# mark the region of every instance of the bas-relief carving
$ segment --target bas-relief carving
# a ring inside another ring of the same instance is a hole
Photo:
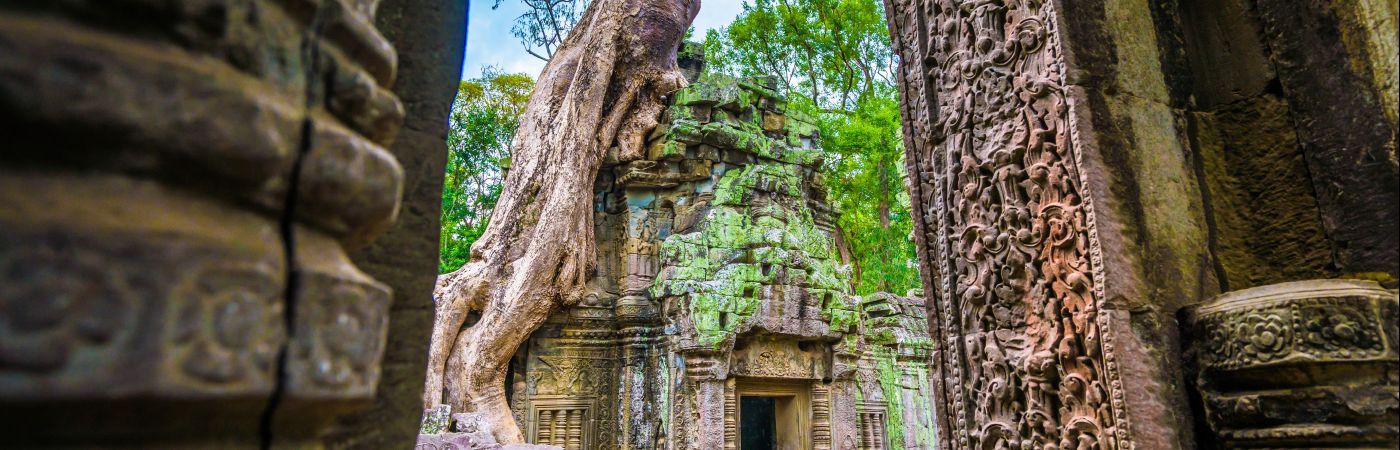
[[[1187,310],[1186,328],[1197,371],[1195,383],[1204,406],[1206,420],[1219,441],[1228,448],[1259,447],[1374,446],[1378,448],[1393,447],[1400,439],[1400,398],[1397,394],[1397,313],[1400,309],[1396,294],[1368,281],[1313,280],[1275,284],[1228,293]]]
[[[1075,124],[1067,101],[1055,3],[1044,1],[983,2],[932,0],[892,2],[896,49],[905,63],[900,73],[911,142],[910,170],[915,192],[929,208],[920,216],[924,260],[937,262],[932,273],[936,331],[945,346],[939,362],[946,402],[941,408],[954,439],[944,445],[961,448],[1130,448],[1131,444],[1105,316],[1098,313],[1103,303],[1091,207],[1077,166]]]
[[[805,351],[795,342],[790,340],[780,341],[759,338],[748,342],[741,348],[736,348],[730,356],[729,375],[766,378],[807,379],[821,379],[827,370],[825,348],[810,344]]]
[[[512,389],[512,409],[527,438],[535,443],[558,445],[567,449],[604,449],[617,448],[618,410],[621,390],[619,373],[624,365],[622,340],[636,337],[634,333],[620,333],[615,320],[616,297],[606,292],[591,292],[582,297],[578,304],[563,310],[547,321],[528,342],[511,369],[515,374],[515,385]]]
[[[271,383],[270,375],[278,346],[282,344],[284,333],[279,325],[283,314],[279,298],[281,293],[273,291],[275,277],[253,270],[231,268],[207,267],[175,287],[176,309],[168,325],[173,332],[175,359],[182,373],[204,382],[227,385],[247,380],[259,385]]]

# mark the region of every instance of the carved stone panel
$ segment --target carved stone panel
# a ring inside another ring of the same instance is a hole
[[[1109,327],[1113,325],[1103,310],[1102,271],[1091,203],[1079,166],[1077,123],[1069,97],[1056,1],[983,2],[892,0],[889,9],[896,50],[903,62],[899,71],[905,115],[913,200],[923,208],[915,219],[921,259],[930,263],[924,272],[931,295],[931,334],[942,348],[937,357],[941,445],[947,448],[1128,448],[1132,447]]]
[[[567,450],[577,450],[598,448],[593,440],[594,430],[592,409],[593,399],[585,397],[564,397],[562,398],[540,398],[532,399],[530,410],[530,419],[527,429],[527,440],[538,444],[559,446]]]
[[[882,450],[886,448],[887,439],[885,431],[886,427],[885,415],[887,410],[883,404],[863,403],[857,406],[857,426],[860,439],[858,449],[863,450]]]
[[[729,374],[733,376],[797,379],[819,379],[829,372],[828,364],[825,355],[826,348],[810,343],[800,343],[790,340],[756,339],[744,342],[732,352]]]

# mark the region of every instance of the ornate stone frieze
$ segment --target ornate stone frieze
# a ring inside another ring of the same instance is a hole
[[[1372,281],[1312,280],[1277,284],[1231,292],[1187,310],[1187,336],[1197,369],[1196,382],[1209,425],[1216,436],[1227,448],[1262,447],[1312,447],[1393,446],[1400,438],[1400,403],[1396,375],[1400,365],[1396,347],[1399,301],[1395,292],[1385,290]]]
[[[744,343],[743,348],[736,348],[731,355],[729,374],[737,376],[796,379],[820,379],[826,376],[829,364],[826,360],[825,349],[810,343],[798,344],[792,341],[777,341],[769,339],[755,339]]]

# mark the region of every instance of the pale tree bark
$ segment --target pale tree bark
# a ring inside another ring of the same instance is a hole
[[[512,354],[558,306],[576,301],[595,268],[592,209],[593,183],[608,148],[617,145],[620,160],[640,159],[644,154],[644,137],[656,125],[666,97],[686,84],[675,63],[677,47],[700,6],[700,0],[595,0],[543,69],[511,145],[512,165],[486,231],[473,246],[471,260],[459,270],[440,277],[436,291],[437,303],[424,404],[429,407],[448,402],[454,410],[480,412],[493,424],[497,439],[504,444],[524,441],[505,400],[505,373]],[[472,310],[480,313],[479,322],[464,328],[465,319]]]

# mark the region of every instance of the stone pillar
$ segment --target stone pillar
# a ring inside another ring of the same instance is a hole
[[[739,447],[738,416],[739,400],[737,390],[737,378],[731,377],[725,380],[725,401],[724,408],[725,412],[724,425],[724,450],[735,450]]]
[[[373,407],[342,420],[328,439],[329,447],[345,449],[384,450],[409,449],[418,434],[422,409],[421,395],[427,364],[427,354],[434,312],[432,293],[437,275],[443,175],[447,157],[446,139],[450,106],[458,88],[466,35],[467,0],[381,0],[375,21],[399,54],[399,70],[391,89],[405,104],[405,122],[389,150],[404,168],[403,206],[396,225],[369,246],[350,255],[353,262],[371,276],[389,286],[393,293],[381,378]]]
[[[829,386],[820,382],[813,382],[811,388],[810,396],[812,403],[812,441],[814,450],[831,450],[832,446],[831,411],[831,391]]]
[[[1187,328],[1196,367],[1195,379],[1211,431],[1223,448],[1316,448],[1320,447],[1394,448],[1400,440],[1396,425],[1400,420],[1400,400],[1396,395],[1400,360],[1396,350],[1400,309],[1395,291],[1383,290],[1374,281],[1312,280],[1275,284],[1231,292],[1186,310]]]
[[[21,432],[0,435],[0,446],[185,448],[274,447],[316,448],[332,419],[372,400],[380,380],[391,290],[359,270],[346,254],[362,248],[394,223],[403,187],[403,168],[386,148],[399,129],[405,110],[392,91],[398,54],[373,25],[377,0],[214,0],[198,2],[131,1],[99,2],[0,2],[0,117],[12,132],[0,157],[0,339],[0,422]]]
[[[854,450],[859,442],[857,424],[857,406],[855,401],[859,391],[856,380],[859,358],[854,352],[861,351],[860,347],[852,348],[842,344],[834,349],[829,376],[830,385],[825,389],[830,397],[840,400],[828,403],[829,443],[832,450]],[[816,381],[822,384],[825,380]]]
[[[945,2],[933,0],[889,0],[887,8],[898,68],[915,229],[935,353],[933,392],[940,448],[1028,448],[1181,449],[1195,445],[1181,370],[1175,311],[1215,289],[1208,246],[1209,236],[1174,109],[1180,105],[1160,67],[1170,54],[1159,49],[1156,1],[1114,1]]]
[[[655,393],[664,387],[656,385],[660,382],[653,369],[659,332],[656,323],[659,319],[657,310],[649,299],[639,296],[626,296],[617,300],[615,310],[619,329],[618,334],[621,350],[622,363],[619,370],[618,419],[619,428],[618,445],[621,450],[656,448],[659,437],[654,434],[661,412]]]
[[[693,415],[683,409],[672,412],[676,423],[673,426],[674,437],[672,442],[679,449],[721,449],[725,447],[725,430],[726,414],[730,413],[726,408],[726,394],[727,362],[720,360],[719,356],[704,351],[690,350],[682,353],[685,366],[683,382],[689,385],[689,389],[682,389],[681,394],[690,393],[689,398],[680,399],[675,403],[679,407],[693,409]],[[694,422],[682,421],[684,415],[694,418]]]

